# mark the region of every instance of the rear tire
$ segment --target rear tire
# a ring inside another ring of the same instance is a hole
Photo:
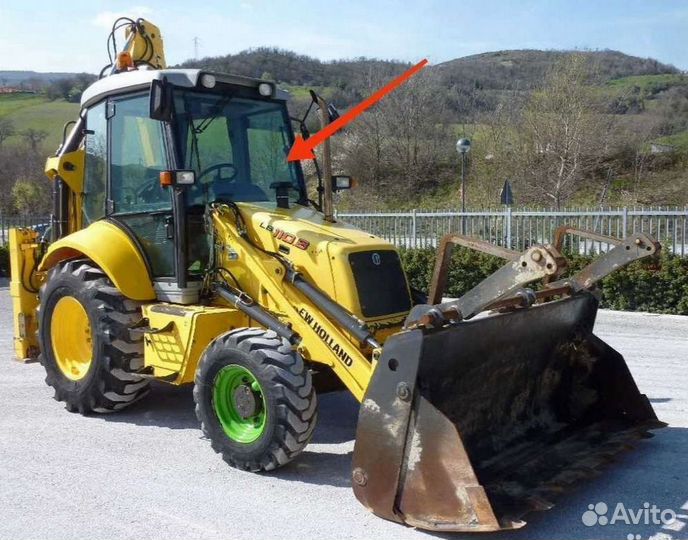
[[[92,412],[109,412],[122,409],[142,398],[149,390],[149,382],[135,373],[143,367],[143,337],[132,337],[129,327],[141,318],[140,304],[124,297],[101,270],[83,259],[59,264],[51,270],[47,281],[40,290],[40,308],[38,318],[38,335],[41,352],[39,359],[46,371],[46,383],[55,389],[54,399],[64,402],[67,409],[85,414]],[[65,315],[64,305],[76,313],[76,320],[84,323],[73,328],[63,322],[52,320],[59,302],[57,318]],[[81,360],[72,359],[80,352]],[[79,313],[84,313],[83,319],[79,319]],[[86,331],[78,326],[87,326]]]
[[[272,331],[256,328],[242,328],[224,334],[215,339],[204,353],[196,373],[194,390],[195,410],[203,432],[210,440],[213,448],[232,467],[250,471],[269,471],[286,464],[297,456],[309,442],[316,424],[317,412],[317,401],[310,374],[301,356],[293,351],[291,345]]]

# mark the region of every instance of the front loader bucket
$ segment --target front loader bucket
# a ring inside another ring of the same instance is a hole
[[[438,329],[401,332],[388,339],[361,407],[353,461],[353,481],[356,497],[378,516],[424,529],[452,531],[488,531],[521,527],[523,514],[552,507],[551,498],[582,477],[595,475],[599,468],[636,440],[649,436],[647,429],[662,427],[646,397],[639,392],[622,356],[592,333],[598,300],[586,291],[572,297],[507,313],[479,318]]]

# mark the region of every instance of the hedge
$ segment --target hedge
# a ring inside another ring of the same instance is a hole
[[[688,315],[688,258],[663,253],[656,259],[648,259],[634,263],[613,273],[601,282],[602,298],[601,307],[618,310]],[[457,246],[453,253],[445,295],[452,297],[460,296],[504,264],[504,260]],[[435,257],[435,250],[431,248],[401,250],[401,257],[412,287],[422,290],[427,290],[432,273]],[[593,257],[577,255],[567,255],[571,273],[583,267],[591,261]]]
[[[9,277],[10,272],[9,251],[8,246],[0,245],[0,277]]]
[[[648,259],[635,263],[613,273],[602,281],[602,307],[619,310],[688,315],[688,258],[662,253],[657,260]],[[460,296],[504,264],[503,260],[471,250],[458,247],[454,249],[448,277],[448,286],[444,295],[454,297]],[[401,257],[412,287],[421,290],[427,290],[432,273],[435,257],[435,249],[430,248],[401,250]],[[0,276],[9,277],[9,252],[7,246],[0,246]],[[590,262],[591,256],[567,255],[571,271],[581,268]]]

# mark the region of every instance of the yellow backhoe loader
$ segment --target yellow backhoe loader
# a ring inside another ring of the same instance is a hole
[[[592,333],[599,300],[594,285],[614,269],[657,252],[660,246],[644,233],[618,240],[562,227],[551,244],[530,246],[523,254],[456,234],[443,238],[429,295],[411,292],[395,247],[333,217],[332,192],[349,187],[350,178],[332,175],[327,148],[321,166],[320,202],[309,201],[300,163],[286,161],[294,136],[285,94],[273,82],[193,69],[166,69],[160,31],[149,21],[125,19],[126,43],[81,98],[81,112],[45,170],[52,183],[54,203],[49,242],[26,228],[11,232],[11,265],[16,355],[21,359],[39,358],[57,400],[81,414],[114,412],[146,396],[151,379],[176,385],[193,384],[197,417],[213,448],[232,466],[249,471],[271,471],[297,457],[311,439],[317,416],[316,393],[340,384],[361,402],[352,469],[354,495],[375,514],[390,520],[430,530],[485,531],[521,527],[525,513],[550,507],[552,497],[568,484],[593,473],[616,454],[661,425],[646,397],[639,393],[622,356]],[[453,244],[504,257],[505,266],[457,300],[442,299]],[[615,245],[578,274],[566,275],[562,241],[574,233]],[[324,126],[335,112],[314,95]]]

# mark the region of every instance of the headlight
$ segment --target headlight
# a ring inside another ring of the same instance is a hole
[[[216,77],[210,74],[204,74],[201,78],[201,84],[206,88],[214,88],[216,84]]]
[[[273,95],[273,85],[272,85],[268,83],[260,83],[258,86],[258,91],[260,95],[265,97],[269,97]]]

